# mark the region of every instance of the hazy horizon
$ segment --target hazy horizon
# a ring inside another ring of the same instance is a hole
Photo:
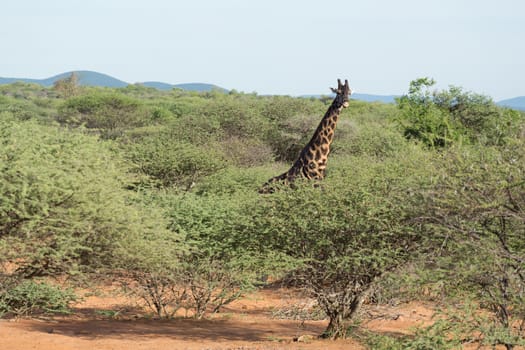
[[[84,70],[96,71],[130,83],[156,81],[174,84],[197,82],[214,84],[228,89],[265,94],[306,95],[327,92],[337,78],[348,79],[356,92],[379,95],[400,95],[406,92],[410,81],[425,76],[435,78],[440,89],[453,85],[501,100],[525,95],[525,88],[519,83],[525,79],[524,46],[518,43],[525,32],[525,4],[509,0],[496,2],[467,0],[455,1],[378,0],[365,2],[339,0],[322,2],[292,0],[245,2],[238,0],[183,2],[160,0],[137,1],[99,0],[88,2],[57,0],[42,2],[34,0],[21,0],[4,4],[0,17],[0,34],[4,40],[0,72],[1,77],[44,79],[67,71]]]

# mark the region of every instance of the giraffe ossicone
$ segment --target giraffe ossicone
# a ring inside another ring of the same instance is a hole
[[[303,178],[313,180],[324,180],[328,157],[339,115],[343,109],[349,107],[349,97],[352,93],[347,79],[343,85],[338,78],[338,89],[330,88],[335,93],[335,97],[307,145],[302,150],[299,156],[290,169],[284,173],[268,180],[259,191],[261,193],[271,193],[275,191],[271,183],[282,183],[287,185],[292,184],[297,178]]]

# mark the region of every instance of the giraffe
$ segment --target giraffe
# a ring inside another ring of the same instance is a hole
[[[330,88],[336,95],[309,142],[302,150],[298,158],[287,172],[269,179],[258,192],[263,193],[271,193],[275,191],[270,184],[278,182],[286,184],[292,184],[296,178],[303,178],[317,180],[322,180],[325,176],[325,172],[329,153],[339,115],[342,109],[349,106],[349,97],[352,92],[348,84],[348,80],[345,80],[345,85],[342,84],[340,79],[338,79],[338,89]]]

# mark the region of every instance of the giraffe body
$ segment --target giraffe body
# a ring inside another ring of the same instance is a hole
[[[274,192],[271,186],[272,183],[279,182],[286,184],[291,184],[298,178],[303,178],[313,180],[322,180],[325,176],[328,157],[335,130],[340,112],[349,105],[348,99],[352,92],[346,79],[344,86],[338,79],[338,89],[331,89],[336,95],[309,142],[302,150],[298,158],[287,172],[272,178],[265,183],[260,191],[262,193]]]

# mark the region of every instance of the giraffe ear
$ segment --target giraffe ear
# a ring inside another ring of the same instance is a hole
[[[333,93],[337,94],[338,92],[338,90],[333,88],[330,88]]]
[[[349,85],[347,78],[345,81],[344,90],[345,94],[351,95],[353,91],[352,90]]]

